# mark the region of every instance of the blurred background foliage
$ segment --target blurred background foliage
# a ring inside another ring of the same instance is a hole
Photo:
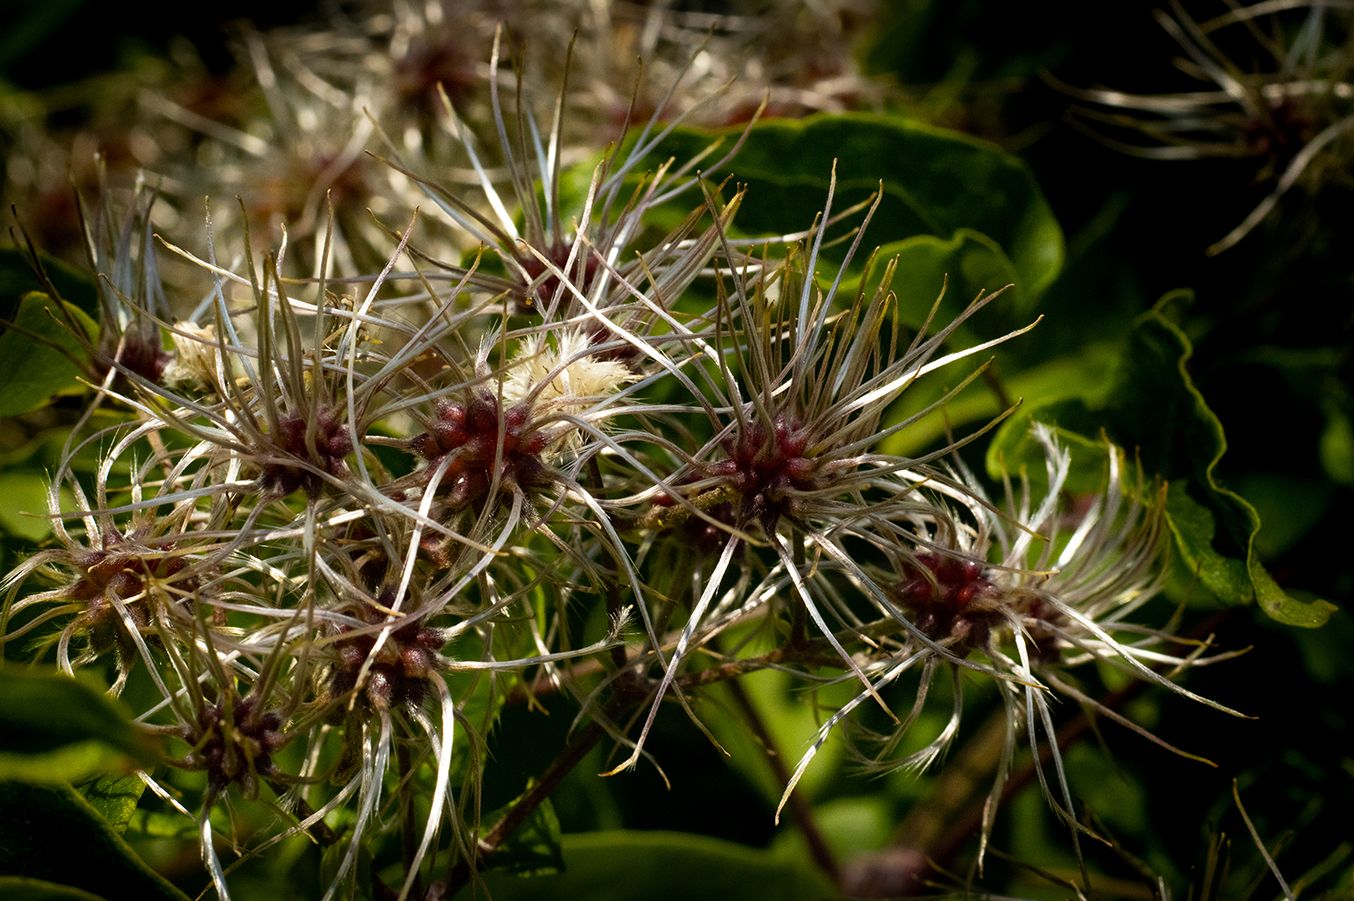
[[[907,2],[876,8],[858,34],[859,65],[888,89],[869,111],[802,121],[767,118],[727,170],[750,187],[737,226],[752,236],[806,226],[820,207],[827,173],[836,159],[843,207],[884,183],[884,201],[866,240],[901,260],[896,288],[917,325],[948,277],[944,308],[955,312],[980,291],[1016,286],[963,328],[962,340],[984,340],[1042,317],[1037,329],[996,351],[992,377],[972,384],[936,416],[896,435],[892,452],[917,453],[1022,401],[1011,420],[967,447],[970,464],[994,476],[1019,467],[1026,419],[1054,422],[1072,444],[1104,430],[1169,484],[1178,573],[1161,605],[1182,604],[1188,633],[1243,656],[1191,672],[1187,687],[1255,717],[1239,721],[1102,675],[1101,694],[1175,745],[1214,761],[1214,768],[1174,756],[1110,724],[1062,710],[1068,763],[1094,828],[1114,844],[1084,843],[1100,897],[1270,898],[1282,894],[1256,845],[1262,841],[1298,897],[1354,895],[1354,853],[1347,812],[1354,804],[1354,631],[1344,610],[1354,589],[1354,525],[1354,292],[1348,191],[1338,184],[1296,191],[1231,251],[1208,252],[1268,191],[1251,160],[1219,158],[1167,162],[1124,155],[1074,125],[1074,97],[1054,84],[1153,92],[1182,89],[1170,61],[1179,51],[1144,4]],[[801,787],[837,872],[825,873],[801,828],[771,821],[785,777],[822,713],[775,671],[702,695],[695,710],[733,756],[728,760],[682,716],[661,717],[648,749],[662,762],[671,789],[650,769],[604,781],[599,750],[571,772],[479,891],[500,898],[828,897],[838,892],[941,895],[970,888],[1019,897],[1067,898],[1077,865],[1026,768],[999,817],[986,870],[972,871],[985,777],[969,777],[992,746],[979,728],[927,775],[863,776],[845,747],[831,741]],[[0,896],[109,897],[196,896],[204,887],[191,821],[173,816],[122,775],[147,753],[126,730],[125,713],[85,683],[45,683],[10,664],[0,676]],[[316,22],[316,10],[252,1],[227,6],[8,0],[0,14],[0,160],[15,167],[22,129],[38,126],[117,153],[117,127],[139,91],[177,88],[185,70],[223,94],[242,89],[226,36],[245,21],[258,30]],[[46,538],[45,481],[82,390],[69,360],[11,328],[0,340],[0,566],[5,571]],[[517,798],[569,739],[570,708],[545,698],[544,709],[504,708],[482,795],[486,813]],[[231,875],[239,897],[314,897],[330,861],[295,837]],[[0,318],[62,341],[19,254],[0,247]],[[69,195],[6,199],[42,246],[60,257],[77,228]],[[93,293],[77,257],[50,267],[75,316],[94,314]],[[949,386],[938,382],[907,397],[916,410]],[[1197,18],[1225,14],[1224,3],[1188,5]],[[675,153],[705,139],[695,131],[672,137]],[[398,857],[363,862],[377,873]],[[719,13],[720,3],[683,5]]]

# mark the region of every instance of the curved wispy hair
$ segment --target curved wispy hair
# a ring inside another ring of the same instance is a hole
[[[252,115],[239,122],[219,121],[179,105],[158,93],[146,92],[142,102],[154,115],[193,134],[197,144],[192,159],[168,161],[155,168],[164,192],[188,221],[195,219],[203,197],[241,197],[243,204],[225,204],[215,211],[219,231],[229,235],[248,225],[265,238],[255,252],[285,233],[308,274],[316,279],[324,271],[355,277],[379,267],[384,260],[385,232],[370,216],[406,215],[421,196],[412,181],[367,156],[375,135],[372,110],[378,110],[379,87],[364,79],[334,84],[278,48],[286,45],[245,29],[239,38],[241,67],[252,74],[257,93]]]
[[[1224,13],[1204,22],[1195,21],[1176,0],[1172,0],[1169,12],[1157,11],[1157,21],[1185,53],[1176,66],[1200,83],[1200,89],[1155,95],[1060,85],[1073,96],[1094,105],[1075,109],[1073,121],[1110,146],[1134,155],[1163,160],[1190,160],[1214,157],[1253,159],[1259,167],[1256,180],[1268,186],[1268,192],[1240,223],[1207,250],[1214,255],[1233,247],[1274,211],[1282,197],[1299,183],[1314,188],[1334,178],[1344,178],[1345,163],[1354,147],[1349,131],[1354,127],[1354,21],[1347,6],[1311,0],[1263,0],[1249,4],[1229,3]]]
[[[97,295],[97,333],[92,333],[81,319],[70,311],[70,302],[57,287],[24,225],[17,230],[26,260],[53,304],[51,310],[83,353],[73,354],[69,348],[37,333],[30,336],[68,357],[92,384],[110,385],[134,377],[158,381],[174,357],[164,349],[159,327],[171,316],[165,288],[161,278],[151,216],[159,194],[139,175],[131,192],[111,190],[102,160],[95,157],[100,184],[92,208],[78,191],[75,197],[84,238],[84,253]]]
[[[698,169],[713,170],[727,164],[742,143],[741,135],[725,149],[718,138],[692,159],[654,161],[654,153],[685,118],[681,113],[662,119],[677,83],[672,84],[661,108],[626,136],[627,119],[617,130],[616,139],[596,164],[584,196],[576,204],[567,196],[566,169],[582,160],[570,158],[563,140],[569,84],[566,79],[546,126],[531,105],[534,99],[518,90],[515,109],[506,108],[500,85],[501,32],[495,36],[491,57],[492,138],[487,151],[444,93],[445,119],[475,177],[475,197],[437,177],[449,161],[410,157],[387,137],[394,168],[417,181],[441,213],[501,259],[503,275],[476,272],[471,281],[491,293],[510,299],[514,310],[538,309],[548,320],[563,320],[590,304],[603,306],[610,297],[628,303],[639,288],[660,304],[678,296],[696,277],[716,250],[720,219],[702,225],[699,211],[663,237],[650,234],[650,212],[686,194],[700,210]],[[465,267],[426,256],[456,276]]]
[[[581,4],[580,21],[573,107],[595,111],[592,116],[574,116],[573,140],[591,144],[612,137],[602,130],[636,113],[690,106],[684,99],[710,97],[687,113],[688,122],[704,127],[729,126],[763,114],[790,118],[878,105],[884,94],[880,83],[863,75],[855,59],[856,45],[877,17],[871,2],[792,3],[776,0],[724,3],[717,12],[669,5],[613,4]],[[677,97],[665,97],[662,86],[681,82]],[[641,59],[644,77],[635,76],[632,60]]]
[[[818,567],[837,571],[905,625],[863,666],[876,693],[912,673],[919,679],[911,712],[882,741],[879,766],[923,769],[941,757],[958,735],[963,704],[963,671],[984,675],[997,688],[1006,712],[1005,739],[994,782],[984,807],[980,852],[985,849],[1021,734],[1031,747],[1037,778],[1053,809],[1071,826],[1074,844],[1085,827],[1077,821],[1054,726],[1053,705],[1059,695],[1124,726],[1172,752],[1195,759],[1083,691],[1070,670],[1098,663],[1231,715],[1242,714],[1180,686],[1170,677],[1188,668],[1232,657],[1226,653],[1207,655],[1208,643],[1175,636],[1170,622],[1160,628],[1134,622],[1131,617],[1159,593],[1165,581],[1167,545],[1163,486],[1150,484],[1124,463],[1122,452],[1106,441],[1105,485],[1093,496],[1072,496],[1066,489],[1073,459],[1049,427],[1035,423],[1030,436],[1043,454],[1046,471],[1038,495],[1024,473],[1016,485],[1007,480],[1003,505],[991,504],[975,477],[956,461],[950,479],[967,490],[952,491],[939,482],[920,488],[932,496],[933,508],[923,516],[875,514],[844,525],[841,545],[815,537],[814,544],[826,553]],[[936,676],[949,672],[953,704],[949,720],[929,743],[900,759],[892,756],[927,703]],[[824,722],[793,773],[781,806],[833,729],[872,694],[863,690]],[[1046,773],[1040,747],[1047,747],[1053,773]],[[885,564],[856,562],[884,558]]]
[[[635,764],[662,700],[690,647],[699,642],[710,606],[738,560],[765,548],[788,581],[789,610],[795,641],[802,641],[809,622],[872,695],[870,680],[838,636],[839,625],[852,629],[857,617],[816,592],[805,576],[804,552],[817,541],[831,542],[838,524],[884,508],[920,515],[914,485],[935,478],[926,462],[953,450],[953,445],[919,460],[881,454],[877,443],[917,419],[880,427],[888,407],[917,379],[1023,333],[1025,329],[946,354],[945,346],[957,327],[998,295],[981,295],[950,323],[931,331],[938,299],[922,328],[905,344],[892,285],[893,262],[877,271],[872,257],[853,296],[842,298],[838,292],[883,192],[875,195],[830,284],[821,285],[817,272],[836,186],[834,171],[825,208],[806,247],[795,248],[782,263],[730,269],[719,281],[721,321],[687,380],[692,411],[708,419],[709,437],[695,449],[671,448],[677,466],[660,484],[635,498],[648,508],[637,518],[641,528],[655,533],[696,528],[718,553],[668,660],[659,660],[665,672],[631,755],[617,770]],[[747,611],[728,601],[720,609]]]

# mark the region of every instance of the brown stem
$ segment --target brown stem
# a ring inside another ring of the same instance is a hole
[[[1008,410],[1015,406],[1000,377],[995,370],[995,362],[983,371],[982,376],[984,382],[993,393],[997,399],[1001,409]]]
[[[339,838],[321,818],[305,830],[307,834],[311,835],[321,846],[326,847],[335,843]],[[295,800],[295,815],[298,821],[302,821],[314,815],[314,809],[298,794]],[[282,781],[269,779],[268,784],[279,797],[283,797],[290,788]]]
[[[791,793],[788,803],[791,816],[796,821],[803,833],[811,855],[818,867],[836,884],[840,884],[840,868],[818,825],[812,808],[802,792]],[[778,750],[774,740],[754,704],[739,681],[733,680],[728,683],[728,688],[753,734],[766,750],[766,757],[779,785],[789,785],[791,774]]]
[[[452,868],[445,881],[440,897],[453,898],[470,880],[473,874],[483,869],[493,855],[510,835],[524,823],[555,790],[563,780],[597,744],[606,733],[600,719],[591,722],[574,735],[528,790],[513,805],[477,844],[474,860],[460,859]],[[623,690],[612,700],[602,717],[610,717],[618,710],[630,704],[633,696]]]
[[[908,830],[915,816],[910,815],[896,834],[911,847],[926,849],[927,873],[941,870],[982,826],[982,807],[980,803],[965,803],[973,799],[977,776],[974,771],[990,773],[996,762],[1004,732],[1005,711],[998,711],[960,756],[944,773],[933,796],[941,796],[941,804],[929,803],[919,806],[930,812],[917,819],[938,824],[951,823],[949,828],[913,832]],[[1036,769],[1050,762],[1055,746],[1061,753],[1081,739],[1093,726],[1093,715],[1084,710],[1057,730],[1054,744],[1041,743],[1037,755],[1032,755],[1005,782],[999,801],[1002,806],[1028,785],[1035,776]],[[1098,703],[1111,711],[1121,708],[1148,686],[1144,681],[1134,681],[1101,697]],[[1212,635],[1226,618],[1225,611],[1211,617],[1190,631],[1190,640],[1200,640]],[[946,781],[955,786],[962,781],[968,786],[962,791],[945,791]]]
[[[648,695],[649,683],[641,674],[621,673],[614,685],[614,694],[601,715],[575,734],[534,783],[478,842],[473,860],[459,860],[440,887],[443,897],[453,897],[488,861],[510,835],[520,827],[607,733],[602,723],[611,720]],[[742,675],[781,663],[830,664],[838,659],[825,638],[806,641],[798,648],[779,648],[761,657],[716,665],[679,678],[677,684],[685,688],[733,680]],[[840,870],[814,822],[811,810],[803,800],[792,797],[791,810],[804,832],[816,861],[835,880]],[[736,681],[730,681],[736,698],[742,697],[751,726],[771,753],[770,758],[779,778],[788,783],[789,774],[771,742],[771,738]],[[880,621],[861,631],[865,634],[884,633],[898,627],[891,621]]]
[[[953,825],[941,835],[928,850],[927,858],[937,867],[942,867],[953,857],[969,838],[981,828],[982,810],[980,804],[970,804],[964,816],[950,821]],[[1027,786],[1035,776],[1036,768],[1046,766],[1052,758],[1054,746],[1046,742],[1039,745],[1037,756],[1033,755],[1011,775],[1003,786],[998,806],[1002,806]],[[1085,711],[1062,726],[1056,733],[1055,744],[1060,753],[1081,739],[1092,727],[1092,719]],[[1101,697],[1100,703],[1107,708],[1116,710],[1134,697],[1146,686],[1141,682],[1134,682]]]

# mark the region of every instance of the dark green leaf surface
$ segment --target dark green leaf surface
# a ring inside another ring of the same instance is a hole
[[[81,370],[69,355],[81,358],[85,351],[61,319],[54,302],[44,294],[33,293],[22,297],[12,326],[0,333],[0,416],[14,416],[43,407],[56,394],[79,388],[78,376]],[[82,322],[92,338],[98,329],[90,318],[69,302],[65,308],[77,321]]]
[[[495,901],[544,898],[583,899],[590,901],[687,901],[696,897],[727,901],[793,901],[834,897],[837,893],[830,883],[804,859],[788,864],[777,855],[728,842],[684,833],[616,831],[564,836],[563,845],[565,872],[553,876],[520,878],[490,873],[484,885]],[[474,887],[461,892],[457,898],[471,898]]]
[[[1044,291],[1060,271],[1064,254],[1063,234],[1026,164],[993,145],[970,137],[905,120],[870,115],[816,116],[802,121],[772,120],[757,123],[726,172],[709,173],[717,179],[728,173],[749,189],[739,213],[738,226],[749,233],[780,234],[793,227],[808,228],[826,200],[823,186],[835,159],[839,193],[833,209],[839,211],[871,194],[883,180],[884,199],[867,236],[867,247],[926,234],[950,243],[958,233],[1003,251],[1017,275],[1017,286],[1032,299]],[[684,131],[674,135],[662,148],[680,158],[692,156],[710,141],[707,133]],[[941,288],[937,281],[926,294],[928,300]],[[1003,284],[988,284],[989,291]]]
[[[1192,353],[1192,343],[1171,317],[1190,298],[1184,293],[1171,294],[1138,320],[1127,341],[1108,393],[1091,401],[1074,399],[1028,409],[1004,424],[990,448],[988,466],[994,475],[1026,466],[1034,476],[1027,447],[1029,424],[1040,420],[1087,439],[1103,427],[1111,439],[1141,460],[1146,472],[1168,479],[1167,515],[1174,542],[1177,589],[1186,592],[1198,587],[1224,604],[1258,603],[1273,618],[1291,625],[1314,627],[1323,624],[1335,608],[1323,600],[1303,602],[1288,594],[1268,575],[1253,546],[1261,523],[1253,505],[1218,482],[1214,471],[1227,448],[1222,426],[1195,386],[1186,365]]]
[[[20,251],[13,247],[0,247],[0,318],[7,318],[12,315],[21,297],[31,292],[44,289],[42,283]],[[87,274],[59,260],[40,253],[40,259],[48,277],[64,299],[93,316],[98,302],[95,286]]]
[[[136,763],[154,762],[153,745],[139,732],[119,706],[91,686],[67,676],[4,668],[0,670],[0,778],[15,778],[38,782],[61,782],[81,779],[93,773],[126,768]]]
[[[101,896],[76,888],[42,880],[19,877],[0,876],[0,897],[10,901],[99,901]]]
[[[46,880],[86,890],[110,900],[146,901],[150,899],[183,899],[184,895],[144,864],[81,796],[68,786],[38,786],[17,782],[0,782],[0,875]]]
[[[562,855],[560,822],[548,798],[499,846],[491,860],[491,866],[495,869],[522,876],[537,876],[558,873],[564,868],[565,863]],[[496,822],[512,806],[511,804],[486,818],[486,822]]]

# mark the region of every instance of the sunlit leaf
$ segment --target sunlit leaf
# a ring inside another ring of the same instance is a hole
[[[54,302],[44,294],[32,293],[23,297],[14,318],[14,324],[0,333],[0,359],[5,362],[0,368],[0,416],[14,416],[34,410],[46,404],[53,395],[79,388],[78,376],[80,369],[72,357],[78,359],[85,354],[79,342],[66,326]],[[97,327],[89,317],[69,302],[65,308],[73,318],[84,325],[89,336],[97,335]]]
[[[1331,412],[1327,424],[1320,437],[1319,451],[1324,470],[1332,480],[1348,486],[1354,486],[1354,425],[1349,417],[1341,411],[1336,410]]]
[[[48,511],[46,476],[41,471],[16,471],[0,472],[0,498],[4,498],[4,503],[0,505],[0,529],[14,536],[35,542],[40,541],[52,533],[51,523],[45,518]]]
[[[1006,402],[1021,402],[1022,412],[1074,398],[1102,393],[1119,355],[1117,346],[1106,343],[1094,343],[1078,348],[1076,352],[1052,357],[1040,363],[1008,372],[1002,369],[1002,355],[998,352],[995,370],[1006,397],[1001,397],[985,382],[976,383],[940,408],[923,417],[881,444],[882,451],[901,455],[913,455],[933,447],[951,434],[962,435],[985,425],[1004,411]],[[890,422],[900,421],[936,401],[971,369],[959,368],[947,377],[944,371],[931,375],[910,387],[889,417]],[[1025,440],[1014,431],[1006,434],[1006,441]],[[1026,339],[1037,339],[1037,331]],[[1003,447],[1002,452],[1009,453],[1010,447]]]
[[[125,831],[146,788],[145,782],[137,775],[122,776],[100,776],[77,785],[77,789],[85,799],[115,831],[120,833]]]
[[[946,292],[935,315],[935,323],[946,323],[954,319],[979,295],[991,294],[1009,285],[1004,294],[981,314],[959,326],[952,341],[958,345],[997,336],[1027,324],[1037,315],[1030,301],[1030,295],[1019,287],[1022,278],[1001,246],[987,235],[966,228],[957,230],[949,238],[921,235],[883,245],[878,252],[881,259],[897,259],[898,267],[891,287],[902,300],[900,308],[904,322],[913,327],[921,326],[930,312],[932,303],[943,286]]]
[[[125,770],[136,764],[154,763],[153,744],[133,724],[119,706],[88,684],[67,676],[0,667],[0,778],[14,778],[38,782],[76,781],[93,773]]]
[[[748,722],[746,713],[726,686],[711,686],[706,691],[710,701],[701,705],[702,720],[729,753],[728,764],[745,778],[767,802],[769,815],[785,790],[785,780],[771,763],[773,754],[790,773],[813,739],[825,713],[795,689],[799,686],[790,675],[771,668],[741,677],[740,686],[775,747],[769,749]],[[824,744],[796,789],[803,796],[812,798],[832,774],[844,751],[842,742],[834,738]]]

